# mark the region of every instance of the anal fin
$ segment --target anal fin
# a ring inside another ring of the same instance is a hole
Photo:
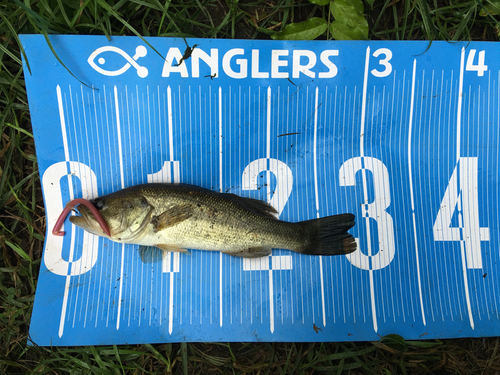
[[[191,255],[189,251],[185,249],[174,245],[164,244],[155,244],[154,246],[164,251],[171,252],[179,252],[187,255]]]
[[[252,248],[246,249],[240,252],[234,253],[232,252],[227,254],[238,257],[247,258],[257,258],[266,256],[271,255],[272,251],[272,248],[268,247],[254,247],[256,248]]]

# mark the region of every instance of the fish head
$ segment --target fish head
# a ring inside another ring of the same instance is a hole
[[[111,236],[106,235],[94,215],[88,208],[83,205],[78,206],[78,210],[81,216],[71,216],[70,221],[77,226],[93,234],[109,238],[114,241],[120,242],[131,243],[142,234],[151,220],[153,212],[153,208],[143,196],[139,194],[122,194],[118,192],[90,200],[90,202],[99,212],[109,228]]]

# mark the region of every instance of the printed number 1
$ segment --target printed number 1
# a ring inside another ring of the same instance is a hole
[[[464,244],[465,248],[467,268],[472,269],[482,269],[481,241],[489,241],[490,235],[488,227],[480,227],[478,205],[478,161],[477,157],[462,157],[455,168],[443,197],[440,208],[433,227],[434,241],[459,241]],[[458,226],[452,227],[452,221],[455,211],[457,211],[457,216]]]

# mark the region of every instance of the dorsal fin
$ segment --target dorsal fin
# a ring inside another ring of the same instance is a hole
[[[278,219],[277,215],[278,211],[272,206],[266,202],[260,200],[238,196],[234,194],[228,193],[220,193],[226,198],[235,202],[236,202],[243,207],[255,213],[263,215],[270,218]]]

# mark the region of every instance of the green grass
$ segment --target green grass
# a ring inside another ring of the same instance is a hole
[[[176,36],[212,38],[240,38],[265,39],[291,22],[300,22],[313,16],[329,18],[324,7],[313,5],[305,0],[234,1],[214,0],[189,0],[173,3],[157,0],[125,0],[105,2],[101,0],[13,0],[3,0],[0,5],[0,311],[0,372],[8,374],[21,373],[78,374],[82,373],[181,374],[229,374],[342,373],[421,373],[450,374],[494,373],[500,371],[499,338],[404,342],[397,338],[385,338],[375,343],[257,343],[175,344],[64,348],[47,348],[28,346],[28,330],[41,258],[45,228],[45,219],[25,86],[21,62],[21,50],[18,35],[24,33],[54,33],[107,35]],[[376,1],[372,10],[365,4],[371,39],[408,40],[499,40],[498,16],[480,16],[481,4],[478,0],[466,1],[450,0],[442,1]]]

